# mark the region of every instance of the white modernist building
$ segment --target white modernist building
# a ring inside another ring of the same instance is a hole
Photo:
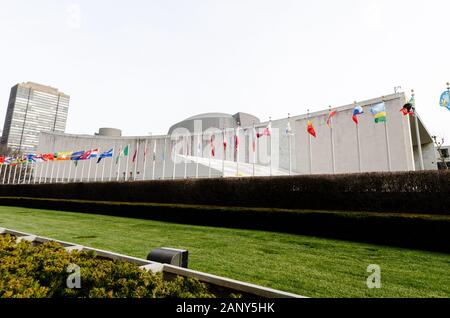
[[[400,111],[407,100],[403,92],[358,103],[363,108],[364,114],[358,116],[359,126],[351,120],[355,104],[334,108],[337,112],[329,126],[327,122],[329,110],[271,121],[271,135],[264,134],[264,129],[269,126],[269,122],[261,123],[252,115],[240,113],[233,116],[225,114],[206,114],[193,117],[172,126],[168,135],[131,137],[122,137],[119,130],[103,129],[96,135],[75,135],[49,132],[41,133],[37,153],[73,152],[96,149],[101,153],[113,149],[113,158],[107,158],[98,163],[96,159],[77,161],[54,161],[34,164],[33,180],[44,182],[131,180],[140,180],[218,177],[225,176],[258,176],[300,174],[320,174],[422,170],[437,169],[433,140],[417,114],[417,118],[413,116],[404,116]],[[384,101],[388,121],[380,123],[375,123],[369,108]],[[313,124],[317,137],[312,137],[307,131],[308,119]],[[117,156],[128,146],[128,156]],[[289,121],[292,132],[285,133]],[[255,138],[254,130],[263,136]],[[236,134],[239,142],[236,148]]]

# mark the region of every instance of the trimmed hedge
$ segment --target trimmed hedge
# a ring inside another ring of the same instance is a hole
[[[246,207],[259,207],[337,211],[367,211],[378,212],[438,214],[450,215],[450,171],[427,171],[421,172],[379,173],[310,176],[243,178],[199,179],[159,181],[55,184],[28,185],[0,185],[0,197],[24,197],[70,199],[103,201],[165,203]]]
[[[212,298],[216,296],[209,292],[207,287],[196,279],[179,277],[170,281],[163,280],[163,274],[148,272],[140,269],[134,264],[123,261],[114,261],[96,257],[94,252],[68,252],[59,244],[52,241],[34,246],[31,242],[23,241],[16,243],[16,237],[8,235],[0,235],[0,298],[58,298],[62,297],[77,298]],[[81,271],[81,289],[67,289],[66,282],[69,274],[66,270],[71,263],[79,266]],[[236,297],[232,293],[230,297]]]
[[[347,212],[340,211],[330,212],[275,209],[221,207],[167,204],[144,204],[120,203],[35,199],[0,199],[0,205],[56,210],[155,220],[175,223],[232,228],[261,230],[349,240],[362,242],[436,251],[450,252],[450,216],[442,215],[422,215],[391,213]]]

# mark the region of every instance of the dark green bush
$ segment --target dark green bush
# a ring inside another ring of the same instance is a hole
[[[89,298],[209,298],[215,297],[204,284],[195,279],[180,277],[172,281],[164,281],[161,273],[154,273],[141,270],[134,264],[123,261],[113,261],[96,257],[95,253],[74,251],[69,253],[58,243],[52,242],[36,245],[26,241],[16,242],[16,238],[8,235],[0,236],[0,298],[53,298],[66,297]],[[68,289],[66,283],[69,274],[66,270],[71,263],[79,266],[81,270],[81,289]]]
[[[343,211],[358,211],[418,213],[450,215],[450,172],[442,171],[424,171],[422,172],[373,173],[337,175],[326,175],[279,177],[235,178],[174,180],[158,181],[89,183],[18,185],[0,185],[0,197],[20,197],[66,199],[101,201],[134,202],[229,206],[242,207],[257,207]]]

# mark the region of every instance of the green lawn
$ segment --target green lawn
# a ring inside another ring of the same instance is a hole
[[[295,235],[246,230],[241,230],[185,225],[91,214],[72,213],[12,207],[0,207],[0,226],[39,235],[144,258],[151,249],[159,246],[189,249],[189,267],[193,269],[262,285],[311,297],[450,297],[450,255],[342,241]],[[366,287],[367,269],[368,264],[377,264],[381,266],[382,274],[382,289],[373,290]],[[415,232],[404,235],[420,235]]]

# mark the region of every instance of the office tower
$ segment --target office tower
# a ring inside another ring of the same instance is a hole
[[[1,141],[1,146],[9,148],[12,152],[19,153],[31,153],[37,150],[40,132],[49,132],[64,133],[65,131],[70,98],[69,96],[59,91],[55,88],[31,82],[16,84],[11,90]]]

